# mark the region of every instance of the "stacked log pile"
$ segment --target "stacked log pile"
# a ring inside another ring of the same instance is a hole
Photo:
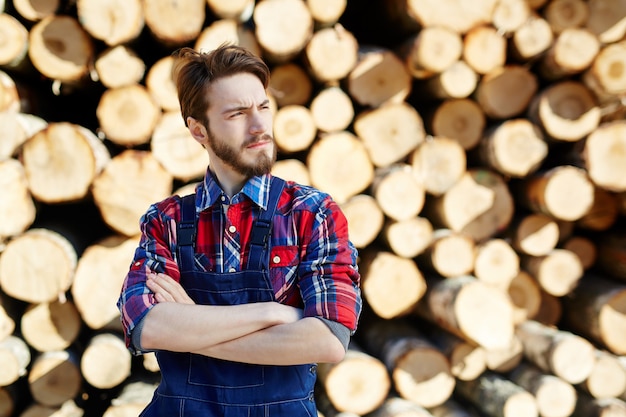
[[[0,416],[136,416],[150,398],[159,372],[153,356],[131,357],[124,346],[115,301],[138,239],[138,220],[149,204],[173,193],[187,194],[202,176],[209,159],[184,128],[170,74],[172,51],[182,45],[207,50],[227,41],[244,45],[264,57],[272,68],[271,97],[275,112],[274,134],[280,151],[274,174],[328,191],[341,205],[349,221],[351,239],[359,249],[365,307],[359,329],[343,362],[319,365],[318,405],[324,417],[432,416],[561,417],[626,416],[626,0],[190,0],[184,1],[0,0],[0,317]]]

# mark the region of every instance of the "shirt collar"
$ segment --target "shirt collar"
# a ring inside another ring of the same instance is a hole
[[[263,209],[267,209],[271,177],[270,173],[265,175],[252,177],[246,182],[240,192],[233,196],[230,203],[238,203],[245,197],[249,198],[255,204]],[[215,178],[213,173],[207,168],[207,172],[198,192],[198,197],[200,200],[198,205],[200,210],[202,211],[212,206],[219,201],[223,201],[222,197],[227,197],[221,188]]]

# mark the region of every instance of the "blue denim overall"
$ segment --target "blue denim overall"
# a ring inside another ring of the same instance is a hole
[[[316,364],[289,366],[266,366],[227,361],[193,354],[158,351],[157,356],[161,371],[161,381],[152,400],[140,417],[166,416],[171,417],[210,417],[214,416],[237,417],[299,416],[308,417],[317,416],[314,398],[314,387],[316,379]],[[262,210],[252,230],[250,251],[247,268],[243,271],[230,273],[201,272],[194,269],[194,244],[196,233],[195,195],[183,197],[182,220],[178,226],[178,248],[181,283],[191,297],[197,304],[231,305],[275,300],[268,272],[269,258],[269,237],[271,222],[284,182],[274,176],[267,211]]]

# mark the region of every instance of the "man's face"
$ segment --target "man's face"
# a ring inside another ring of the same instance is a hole
[[[276,148],[272,134],[272,114],[268,98],[261,82],[252,74],[242,73],[218,80],[209,89],[211,105],[207,113],[209,124],[206,128],[209,151],[220,160],[221,166],[245,177],[249,177],[269,173],[276,158]],[[212,160],[211,164],[215,166],[217,161]]]

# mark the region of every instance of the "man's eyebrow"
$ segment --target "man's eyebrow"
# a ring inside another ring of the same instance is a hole
[[[241,111],[247,110],[254,106],[251,105],[249,106],[242,105],[231,107],[225,109],[222,113],[224,114],[232,112]],[[265,99],[264,101],[260,103],[259,107],[267,106],[270,102],[269,99]]]

